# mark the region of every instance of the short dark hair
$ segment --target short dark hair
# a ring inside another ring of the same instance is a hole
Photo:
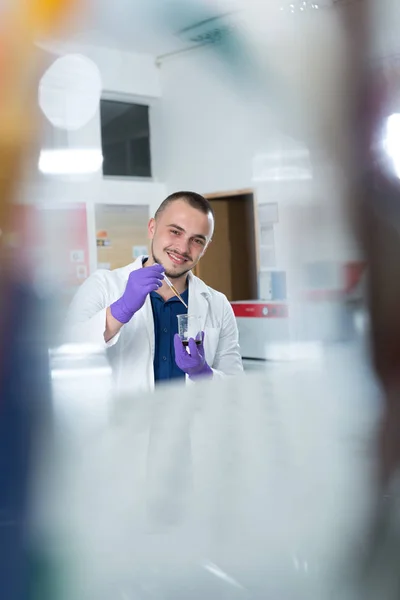
[[[209,201],[201,195],[195,192],[187,191],[179,191],[169,195],[161,204],[157,210],[155,214],[155,219],[172,203],[178,200],[182,200],[189,204],[192,207],[198,210],[207,215],[211,214],[214,219],[214,212],[211,205]]]

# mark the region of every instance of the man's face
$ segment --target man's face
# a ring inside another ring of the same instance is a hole
[[[151,248],[153,260],[164,266],[168,278],[176,278],[181,276],[193,269],[205,252],[212,235],[213,227],[213,220],[211,215],[207,215],[192,207],[186,201],[176,200],[164,209],[156,220],[151,219],[149,223],[149,236],[152,241]]]

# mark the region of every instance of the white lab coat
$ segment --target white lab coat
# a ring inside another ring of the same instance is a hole
[[[120,332],[106,344],[103,336],[105,329],[107,307],[120,298],[124,291],[130,272],[142,267],[143,255],[130,265],[110,271],[106,270],[99,270],[94,273],[82,284],[72,302],[68,314],[66,335],[67,341],[100,345],[107,349],[118,390],[148,391],[154,389],[154,323],[150,296],[146,298],[144,305],[120,331]],[[188,313],[200,316],[202,329],[205,333],[204,347],[206,361],[212,367],[215,378],[239,374],[243,369],[238,340],[238,329],[231,305],[223,294],[209,287],[193,274],[189,274],[189,298]]]

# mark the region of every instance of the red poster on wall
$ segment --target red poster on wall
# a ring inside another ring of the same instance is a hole
[[[18,258],[23,269],[35,279],[52,281],[57,285],[64,285],[69,288],[79,286],[89,276],[89,248],[87,230],[87,220],[86,205],[82,203],[81,204],[57,205],[56,207],[23,205],[17,207],[15,213],[15,225],[9,241],[17,250]]]

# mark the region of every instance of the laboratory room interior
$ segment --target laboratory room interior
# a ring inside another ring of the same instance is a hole
[[[0,598],[7,600],[252,600],[282,598],[293,600],[400,600],[399,466],[400,462],[400,324],[397,314],[400,298],[400,5],[394,0],[30,0],[8,0],[2,5],[0,39],[6,61],[0,61],[0,540]]]

